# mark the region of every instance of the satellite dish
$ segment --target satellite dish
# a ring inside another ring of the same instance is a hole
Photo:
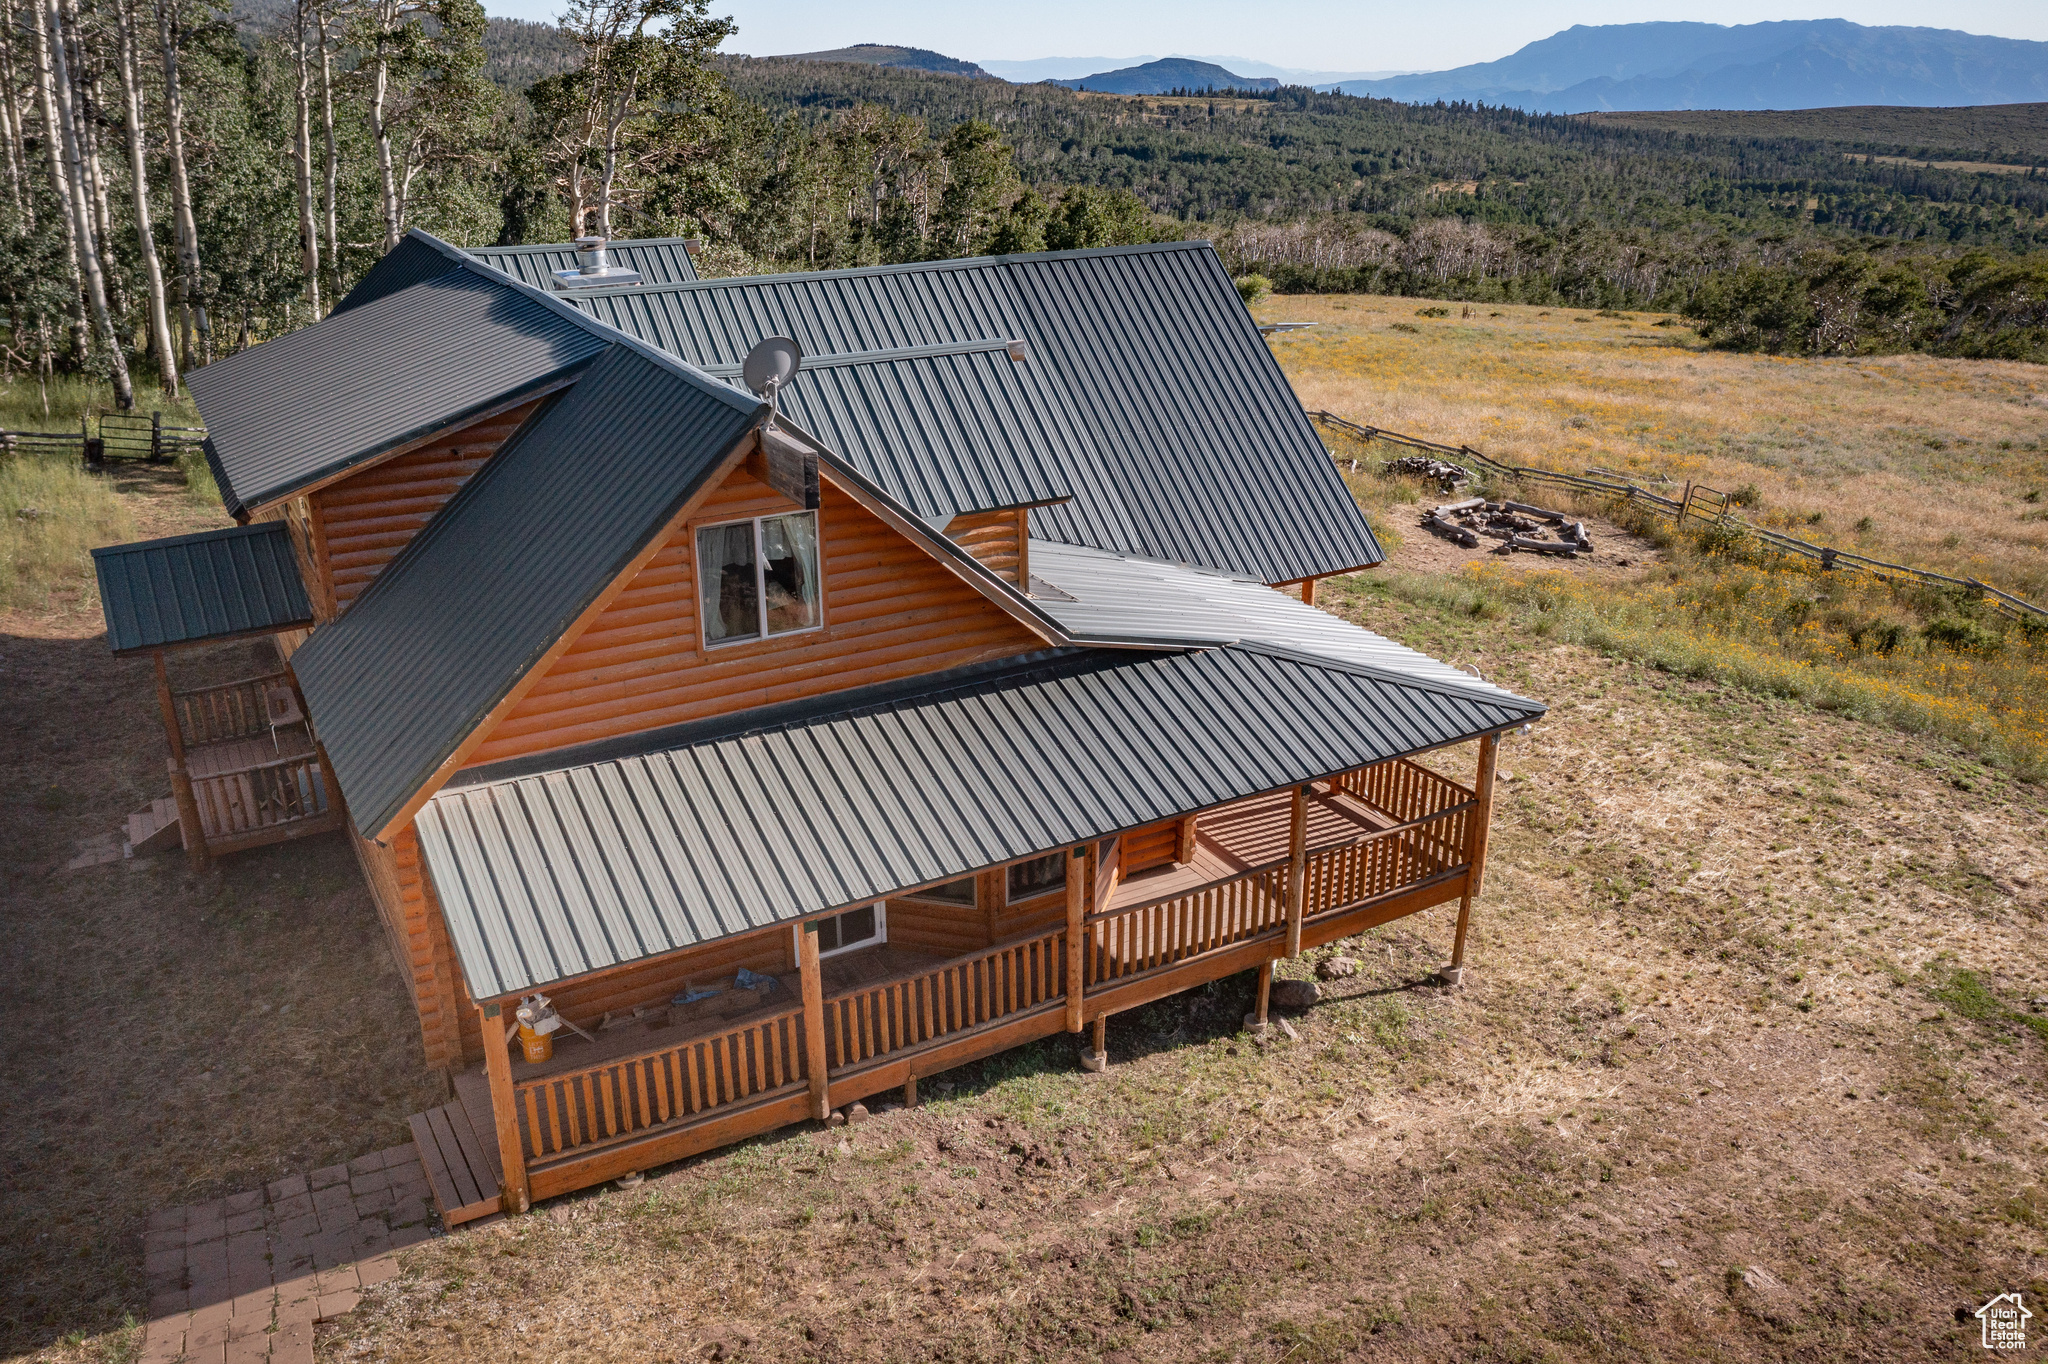
[[[795,341],[787,337],[773,336],[758,342],[743,360],[742,379],[748,389],[773,404],[778,392],[794,378],[800,368],[802,357],[801,349]]]

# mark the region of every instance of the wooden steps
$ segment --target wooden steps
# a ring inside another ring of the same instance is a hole
[[[135,854],[142,855],[171,850],[183,845],[175,801],[169,797],[157,798],[148,809],[130,814],[127,818],[126,837]]]
[[[500,1211],[500,1174],[497,1167],[495,1133],[488,1128],[480,1135],[460,1101],[413,1115],[409,1120],[417,1151],[427,1175],[431,1194],[445,1226],[450,1228]]]

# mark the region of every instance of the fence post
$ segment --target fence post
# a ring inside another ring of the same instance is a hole
[[[150,458],[152,463],[160,462],[163,454],[161,412],[153,409],[152,413],[151,450]]]

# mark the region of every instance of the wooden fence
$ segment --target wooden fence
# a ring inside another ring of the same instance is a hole
[[[1728,523],[1778,553],[1813,560],[1824,571],[1863,571],[1885,582],[1898,578],[1930,585],[1955,587],[1978,593],[1992,608],[2008,618],[2033,625],[2048,625],[2048,610],[1976,579],[1960,579],[1808,542],[1734,515],[1728,495],[1698,484],[1687,484],[1680,498],[1671,498],[1599,469],[1580,476],[1531,466],[1515,466],[1498,461],[1467,445],[1454,446],[1348,421],[1327,411],[1311,410],[1306,415],[1319,423],[1367,442],[1378,441],[1426,452],[1478,474],[1482,471],[1534,484],[1582,492],[1620,501],[1626,507],[1669,519],[1682,528],[1689,520]]]
[[[204,835],[210,840],[226,839],[279,825],[310,819],[328,812],[332,805],[318,756],[296,755],[190,779]]]
[[[162,463],[175,460],[183,449],[203,446],[205,429],[164,423],[161,411],[153,411],[146,417],[138,413],[103,413],[95,420],[91,414],[82,415],[78,432],[32,431],[0,431],[0,454],[62,454],[76,457],[85,468],[96,469],[116,461]]]
[[[174,692],[182,741],[189,747],[232,740],[266,732],[271,725],[266,698],[267,688],[284,684],[290,674],[281,671],[213,686]]]

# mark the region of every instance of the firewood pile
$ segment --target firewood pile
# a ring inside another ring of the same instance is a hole
[[[1411,455],[1383,462],[1383,474],[1419,477],[1435,481],[1445,493],[1471,481],[1472,474],[1460,465],[1419,455]]]
[[[1593,545],[1582,521],[1572,521],[1562,513],[1515,501],[1490,501],[1477,497],[1435,507],[1423,515],[1422,526],[1466,548],[1479,548],[1483,537],[1501,540],[1495,552],[1508,555],[1518,551],[1563,557],[1592,553]]]

